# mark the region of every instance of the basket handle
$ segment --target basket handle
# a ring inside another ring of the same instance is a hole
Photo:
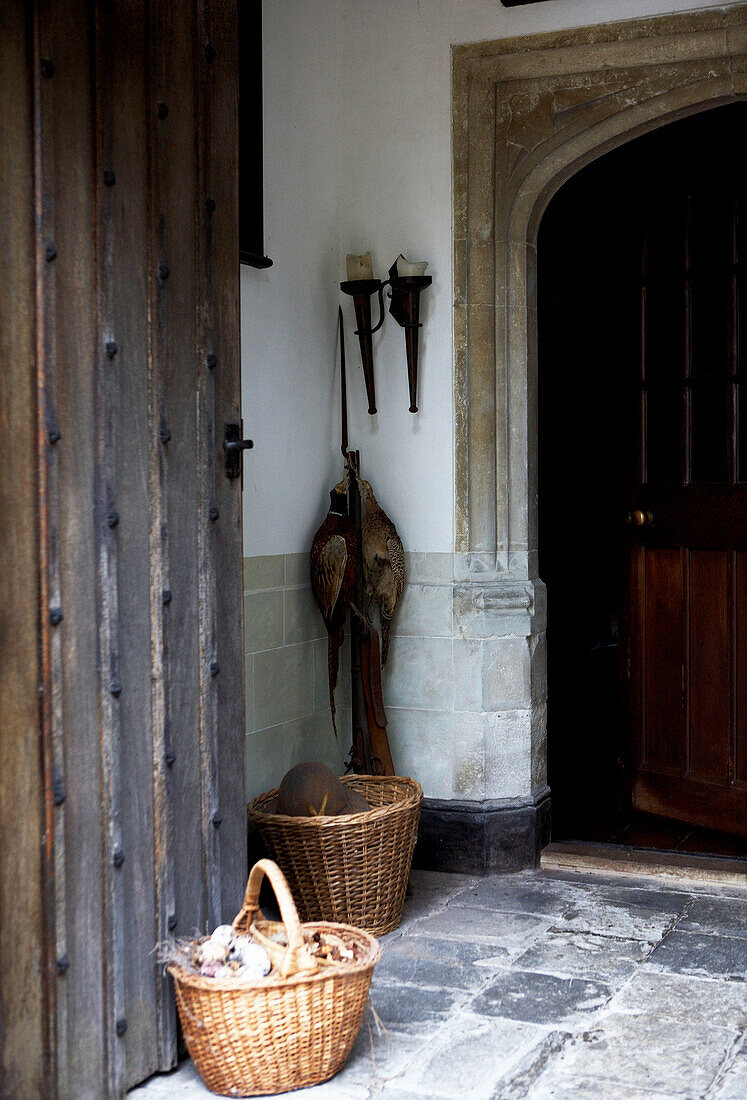
[[[262,859],[253,866],[247,883],[243,905],[241,910],[232,923],[232,927],[237,931],[248,930],[257,915],[262,916],[259,904],[260,888],[264,875],[269,879],[279,905],[282,921],[286,929],[288,944],[281,968],[282,977],[286,977],[302,970],[316,969],[316,963],[306,955],[303,935],[298,913],[285,877],[279,866],[271,860]]]

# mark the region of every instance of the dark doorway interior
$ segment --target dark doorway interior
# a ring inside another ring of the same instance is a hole
[[[634,707],[630,704],[629,532],[624,517],[635,504],[632,487],[641,482],[641,259],[644,242],[684,186],[693,190],[734,169],[735,149],[744,145],[746,104],[733,104],[690,117],[628,143],[582,170],[557,193],[546,212],[539,232],[539,394],[540,574],[548,585],[549,781],[553,796],[553,840],[582,839],[747,857],[747,839],[668,818],[634,812],[632,799]]]

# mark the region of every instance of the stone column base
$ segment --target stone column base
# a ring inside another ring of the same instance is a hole
[[[482,802],[430,799],[424,800],[413,866],[420,869],[482,875],[494,872],[516,871],[538,866],[541,849],[549,843],[551,804],[549,788],[527,803],[487,801]]]

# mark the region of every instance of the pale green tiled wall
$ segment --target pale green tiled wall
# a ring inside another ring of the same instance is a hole
[[[327,677],[327,634],[309,587],[307,554],[244,558],[244,592],[246,712],[247,720],[245,763],[246,791],[248,798],[276,786],[289,766],[306,761],[321,761],[341,773],[350,738],[348,659],[344,651],[336,697],[340,745],[335,740],[330,716]]]
[[[395,619],[389,660],[382,676],[389,740],[396,772],[419,779],[428,798],[526,800],[545,787],[545,634],[530,635],[521,613],[486,610],[465,598],[456,576],[453,554],[406,554],[408,583]],[[277,785],[288,767],[306,760],[320,760],[341,773],[351,740],[349,640],[345,639],[336,698],[340,744],[335,741],[330,718],[327,679],[327,635],[309,588],[307,554],[252,558],[244,561],[246,682],[247,698],[246,789],[248,798]]]

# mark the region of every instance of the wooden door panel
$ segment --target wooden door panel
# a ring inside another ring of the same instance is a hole
[[[630,615],[630,705],[634,751],[633,806],[700,825],[747,834],[746,740],[747,728],[747,632],[742,620],[747,596],[747,483],[740,481],[747,460],[739,447],[743,433],[739,420],[742,383],[738,318],[744,306],[739,206],[745,202],[743,166],[733,144],[726,143],[720,162],[686,160],[682,178],[673,178],[670,200],[657,212],[658,223],[644,231],[641,253],[641,357],[637,382],[641,431],[631,495],[641,527],[629,526],[628,555],[631,598],[639,616]]]
[[[634,804],[636,809],[709,828],[743,836],[747,835],[747,823],[745,819],[744,806],[747,793],[744,787],[732,784],[719,784],[696,780],[690,777],[673,777],[641,772],[635,776],[633,788]]]
[[[689,555],[688,600],[688,685],[689,703],[688,726],[688,773],[696,779],[713,779],[728,783],[729,757],[728,734],[730,726],[729,624],[728,617],[728,555],[721,551],[691,551]]]
[[[747,492],[739,485],[688,485],[684,487],[646,484],[641,487],[636,498],[641,508],[651,512],[655,526],[644,528],[634,536],[637,542],[648,547],[685,546],[705,550],[747,546]]]
[[[734,774],[736,783],[747,788],[747,552],[739,552],[736,556],[736,605],[735,610],[736,632],[736,667],[737,671],[735,692],[736,698],[736,725]]]
[[[683,664],[682,625],[684,582],[682,556],[679,550],[647,550],[644,556],[644,617],[645,625],[644,658],[644,701],[643,752],[639,766],[665,773],[680,774],[684,764],[684,717],[682,705],[682,672]]]
[[[177,1058],[173,997],[153,950],[160,940],[233,918],[244,896],[246,847],[243,768],[241,483],[224,476],[223,424],[240,419],[237,185],[237,25],[235,0],[187,4],[37,0],[0,14],[0,101],[12,138],[0,161],[8,198],[0,256],[5,290],[0,299],[0,337],[9,387],[2,404],[3,432],[18,445],[3,450],[3,539],[14,550],[5,605],[24,636],[3,641],[15,679],[11,692],[0,677],[4,708],[0,824],[23,842],[0,852],[0,925],[4,942],[19,942],[21,955],[0,996],[0,1092],[30,1100],[51,1095],[89,1100],[117,1096]]]

